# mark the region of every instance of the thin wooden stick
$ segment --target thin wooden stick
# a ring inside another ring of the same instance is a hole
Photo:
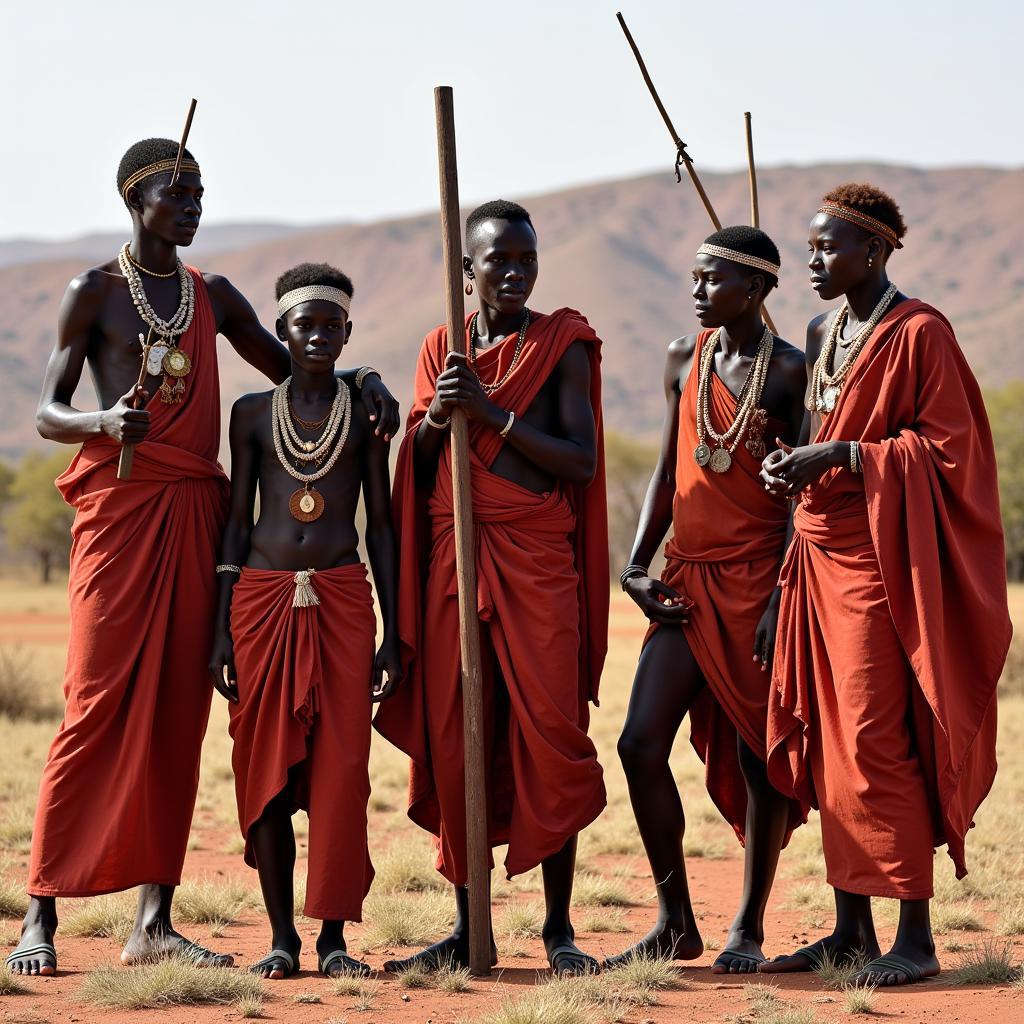
[[[192,122],[193,117],[197,104],[197,100],[192,97],[180,142],[170,183],[174,185],[177,181],[180,171],[180,167],[185,149]]]
[[[759,215],[757,181],[753,147],[751,114],[749,111],[744,113],[749,185],[751,209],[751,225],[759,229]]]
[[[721,231],[722,225],[698,176],[690,156],[686,151],[686,144],[680,139],[662,102],[654,86],[642,57],[621,13],[617,12],[616,17],[633,53],[649,91],[677,148],[676,173],[677,181],[681,181],[679,170],[680,163],[684,163],[694,186],[715,229]],[[765,322],[773,334],[778,334],[777,330],[766,308],[762,305],[762,314]]]
[[[120,480],[127,480],[131,478],[135,445],[126,443],[121,448],[116,476]],[[133,389],[132,408],[137,408],[135,392],[142,386],[146,375],[148,355],[152,346],[149,339],[152,333],[152,327],[145,337],[140,333],[139,339],[143,346],[141,364],[139,377]]]
[[[490,875],[486,803],[482,680],[473,517],[470,475],[468,421],[460,409],[452,412],[451,434],[457,581],[458,585],[464,731],[464,751],[469,913],[470,971],[475,976],[487,976],[491,973],[490,950]],[[449,351],[467,353],[462,278],[462,254],[453,99],[452,87],[440,86],[434,89],[440,186],[440,200]]]
[[[675,169],[677,181],[681,181],[680,164],[685,164],[689,176],[716,230],[720,230],[722,226],[693,165],[692,159],[686,151],[686,145],[678,135],[649,75],[645,63],[621,13],[617,12],[616,17],[633,53],[645,82],[677,149],[676,165]]]

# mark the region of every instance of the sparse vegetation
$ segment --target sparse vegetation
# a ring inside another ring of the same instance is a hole
[[[449,963],[436,972],[433,981],[433,987],[448,994],[461,994],[471,990],[471,975],[468,967],[456,967]]]
[[[129,971],[119,967],[100,967],[88,975],[79,993],[84,1001],[107,1009],[130,1010],[153,1009],[176,1005],[229,1004],[245,999],[251,1001],[262,997],[262,980],[247,972],[220,968],[199,968],[185,961],[174,958],[157,964],[138,966]]]
[[[136,904],[131,893],[120,893],[108,896],[94,897],[84,901],[65,919],[61,921],[61,932],[67,935],[82,937],[111,938],[122,943],[127,939],[132,930],[136,914]]]
[[[992,938],[977,945],[961,954],[958,964],[949,981],[955,985],[1006,984],[1020,979],[1022,974],[1021,966],[1014,962],[1014,948],[1012,942],[1006,939],[1001,940]]]
[[[42,721],[58,718],[61,710],[56,702],[47,697],[47,689],[42,684],[30,654],[18,647],[2,647],[0,651],[0,716],[5,716],[13,721]]]
[[[814,972],[825,984],[829,988],[836,990],[844,989],[852,983],[854,977],[865,965],[868,961],[866,956],[862,954],[852,957],[835,957],[831,950],[825,949],[822,955],[820,964],[814,968]]]
[[[573,903],[578,906],[586,906],[621,907],[630,905],[633,901],[619,878],[590,874],[583,874],[575,878],[573,898]]]
[[[843,986],[844,1006],[847,1013],[854,1014],[871,1014],[873,1010],[875,986],[871,985],[848,985]]]
[[[235,922],[247,907],[261,905],[260,897],[237,878],[222,882],[208,879],[186,880],[176,891],[174,901],[174,912],[177,919],[190,924],[209,924],[223,926]]]
[[[604,908],[599,911],[591,911],[583,915],[579,920],[579,927],[581,931],[597,934],[602,933],[623,933],[629,931],[624,911],[618,908]]]
[[[510,903],[496,925],[497,930],[501,933],[520,938],[540,938],[543,920],[543,907],[537,902],[522,903]]]
[[[378,864],[374,881],[374,892],[385,893],[397,893],[439,891],[448,888],[445,879],[434,869],[434,857],[429,843],[404,837],[393,840]]]
[[[263,1004],[263,999],[261,995],[246,995],[239,998],[236,1003],[237,1009],[241,1017],[247,1019],[260,1019],[264,1017]]]
[[[22,985],[18,979],[5,964],[0,963],[0,995],[6,996],[26,993],[27,989]]]
[[[19,919],[23,918],[28,908],[28,898],[22,886],[8,878],[0,878],[0,918],[10,918]]]
[[[361,939],[363,949],[368,950],[388,946],[420,946],[435,940],[454,924],[454,902],[448,893],[423,892],[414,901],[401,894],[371,894],[366,902],[364,914],[367,924]]]

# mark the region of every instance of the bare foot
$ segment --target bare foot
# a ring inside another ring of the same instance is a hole
[[[606,959],[604,965],[606,969],[613,969],[623,965],[636,956],[676,960],[691,960],[699,958],[704,953],[704,943],[695,925],[687,931],[684,925],[665,923],[659,923],[651,932],[637,943],[620,954]]]
[[[420,967],[430,972],[435,972],[446,966],[461,967],[469,967],[469,950],[468,937],[463,933],[454,933],[447,938],[424,949],[410,957],[404,959],[386,961],[383,966],[384,971],[390,973],[401,973],[414,967]],[[492,939],[491,948],[491,967],[497,964],[497,952]]]
[[[941,969],[933,949],[904,946],[892,950],[884,956],[873,959],[852,979],[852,984],[864,986],[896,986],[909,984],[928,978],[936,976]]]
[[[812,971],[822,964],[827,957],[835,963],[842,964],[864,957],[871,959],[878,956],[879,948],[873,938],[868,942],[862,935],[845,936],[834,933],[788,955],[783,955],[761,964],[758,969],[759,973],[787,973]]]
[[[168,926],[157,925],[146,928],[136,928],[129,937],[121,955],[122,964],[129,965],[154,962],[176,956],[184,957],[200,967],[231,967],[235,963],[232,956],[213,952],[187,939]]]

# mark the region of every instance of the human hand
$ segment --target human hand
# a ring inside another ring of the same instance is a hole
[[[630,596],[650,621],[662,624],[687,624],[689,620],[689,612],[694,606],[694,602],[659,580],[648,576],[636,576],[628,579],[625,584],[626,593]]]
[[[387,699],[392,696],[403,677],[403,670],[400,657],[398,644],[386,638],[374,658],[373,674],[371,682],[371,702],[376,703]],[[387,683],[383,682],[385,673],[387,677]]]
[[[144,440],[150,429],[151,413],[146,409],[138,409],[134,407],[135,402],[146,398],[145,388],[140,385],[133,387],[126,393],[110,408],[102,412],[100,423],[103,433],[122,444],[135,445]]]
[[[779,614],[779,607],[777,598],[773,595],[766,608],[756,628],[753,650],[753,662],[760,663],[761,672],[769,671],[773,663]]]
[[[452,352],[447,355],[445,369],[437,378],[435,396],[431,409],[432,418],[443,419],[449,417],[453,409],[460,408],[470,420],[479,421],[499,429],[505,424],[509,414],[488,399],[476,375],[470,367],[468,357],[460,353]],[[441,408],[435,410],[435,404]]]
[[[377,373],[371,373],[364,378],[361,388],[361,396],[371,422],[376,424],[374,433],[379,436],[383,436],[385,441],[390,441],[398,432],[400,425],[400,411],[399,404]]]
[[[233,642],[229,629],[223,628],[217,630],[210,659],[209,668],[215,689],[232,704],[240,703],[237,685],[237,675],[234,662]]]
[[[805,488],[814,483],[829,469],[847,464],[849,445],[845,442],[825,442],[792,448],[780,438],[776,438],[777,450],[769,454],[763,461],[759,476],[767,491],[775,495],[794,498]]]

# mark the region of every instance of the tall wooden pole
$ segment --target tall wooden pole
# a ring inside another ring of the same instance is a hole
[[[751,209],[751,225],[759,229],[759,211],[756,172],[753,149],[751,115],[749,111],[744,113],[746,145],[748,164],[748,173]]]
[[[621,13],[617,13],[616,17],[630,47],[649,91],[677,149],[676,172],[677,181],[682,179],[679,170],[680,164],[685,164],[689,176],[716,231],[721,230],[722,225],[714,208],[693,165],[692,159],[686,151],[686,145],[680,138],[657,92],[638,47]],[[762,315],[766,324],[774,334],[778,333],[766,307],[762,306]]]
[[[469,907],[470,972],[477,977],[490,975],[490,885],[483,726],[482,680],[473,517],[470,477],[468,422],[459,408],[452,413],[451,430],[457,579],[458,583],[464,734],[466,821]],[[434,89],[440,186],[441,221],[449,350],[466,354],[466,344],[462,276],[462,251],[452,87],[440,86]]]

